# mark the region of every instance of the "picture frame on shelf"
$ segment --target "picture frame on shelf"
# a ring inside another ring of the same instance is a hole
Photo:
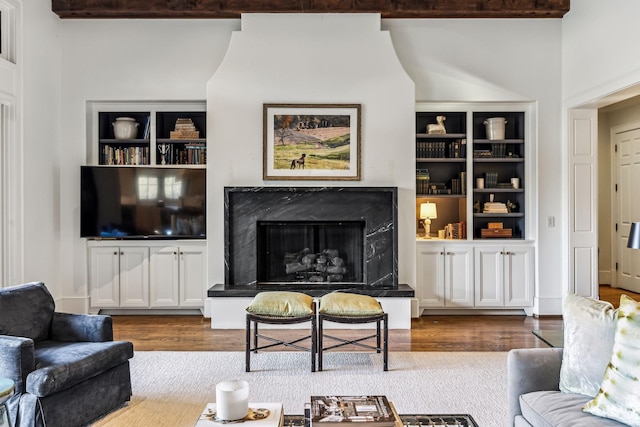
[[[361,104],[270,104],[263,104],[263,180],[360,180]]]

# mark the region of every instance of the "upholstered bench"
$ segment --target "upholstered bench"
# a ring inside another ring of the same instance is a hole
[[[348,345],[354,345],[371,350],[375,350],[378,353],[383,352],[383,370],[388,371],[388,315],[383,310],[379,302],[371,296],[350,293],[332,292],[320,298],[318,314],[318,370],[323,371],[323,352],[332,349]],[[357,324],[376,323],[376,333],[367,335],[357,339],[349,340],[324,333],[324,321],[345,324]],[[339,342],[324,347],[325,338]],[[375,346],[362,342],[373,338],[377,339]]]
[[[256,353],[261,350],[280,345],[311,352],[311,371],[315,373],[316,367],[317,331],[316,326],[316,305],[312,297],[303,293],[278,291],[262,292],[256,295],[246,310],[246,343],[245,352],[246,356],[245,365],[246,372],[250,372],[250,357],[252,352]],[[291,341],[270,337],[259,332],[259,324],[289,325],[310,322],[310,334]],[[310,347],[305,347],[297,343],[310,339]],[[271,343],[259,346],[259,338]]]

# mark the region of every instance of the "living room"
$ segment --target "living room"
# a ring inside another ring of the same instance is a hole
[[[535,249],[534,315],[560,315],[562,296],[569,291],[597,297],[597,239],[578,244],[575,227],[575,189],[570,152],[570,110],[593,111],[637,94],[640,77],[640,59],[633,55],[633,44],[639,34],[633,21],[640,7],[631,1],[602,2],[591,0],[576,2],[562,19],[392,19],[340,16],[341,25],[353,25],[344,32],[351,35],[359,30],[387,39],[396,55],[393,63],[367,64],[343,72],[359,82],[359,92],[350,92],[348,83],[333,92],[297,81],[291,90],[246,83],[243,101],[255,103],[240,134],[243,144],[230,140],[229,133],[243,121],[237,117],[228,122],[224,109],[233,110],[208,95],[207,86],[226,61],[231,41],[247,30],[266,28],[284,18],[269,16],[213,20],[189,19],[161,20],[60,19],[45,0],[22,2],[9,0],[5,3],[18,6],[19,20],[15,65],[2,63],[3,127],[12,143],[2,161],[8,190],[3,201],[3,285],[43,280],[50,289],[60,310],[84,314],[91,311],[86,239],[80,238],[80,166],[88,163],[88,102],[210,102],[210,131],[223,139],[212,139],[209,161],[210,219],[208,242],[207,286],[224,282],[221,193],[224,186],[255,186],[272,185],[262,179],[262,104],[272,102],[359,102],[368,110],[363,131],[362,179],[348,186],[393,186],[399,188],[399,282],[416,284],[414,128],[415,103],[532,103],[535,107],[535,159],[531,165],[535,191],[531,228]],[[398,92],[376,76],[365,72],[387,67],[407,76]],[[269,74],[272,63],[247,63],[248,75]],[[401,91],[410,97],[399,101],[401,109],[384,106],[386,97],[397,98]],[[323,16],[302,14],[303,21],[321,26]],[[230,163],[225,156],[217,169],[218,153],[249,159]],[[276,185],[293,185],[288,180]],[[348,185],[333,181],[329,185]]]

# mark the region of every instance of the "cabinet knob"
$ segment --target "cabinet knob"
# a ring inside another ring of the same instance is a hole
[[[118,252],[116,251],[112,254],[117,255],[118,255]]]
[[[440,252],[441,255],[445,255],[445,252]]]
[[[452,252],[448,252],[445,254],[449,255],[453,255],[453,253]]]
[[[120,255],[124,255],[124,252],[122,251],[121,250]]]
[[[175,251],[172,253],[175,255],[177,255],[177,252]]]

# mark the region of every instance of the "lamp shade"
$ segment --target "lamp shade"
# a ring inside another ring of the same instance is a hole
[[[640,249],[640,222],[635,222],[631,224],[630,234],[629,235],[627,247],[629,248],[636,249]]]
[[[420,206],[420,218],[423,219],[433,219],[437,218],[437,213],[436,204],[432,202],[425,202],[427,203],[422,203]]]

